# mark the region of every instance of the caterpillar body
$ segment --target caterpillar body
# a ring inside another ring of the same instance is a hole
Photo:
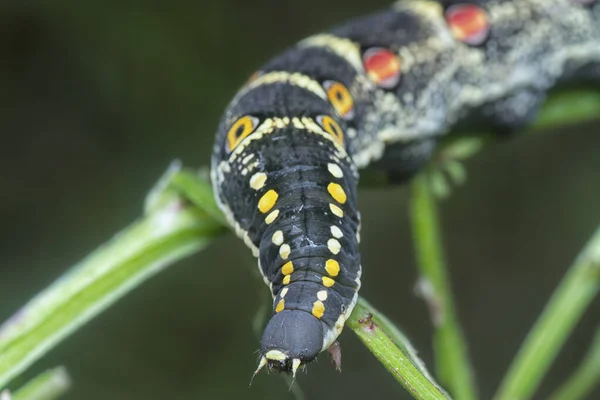
[[[466,2],[449,1],[409,0],[399,1],[386,10],[348,22],[328,32],[309,37],[267,63],[240,90],[225,111],[218,130],[212,160],[211,177],[219,205],[238,234],[258,259],[259,269],[273,296],[273,315],[263,333],[258,371],[264,366],[295,373],[300,366],[310,362],[336,340],[356,302],[361,283],[360,246],[360,220],[356,191],[360,168],[372,166],[384,169],[400,181],[408,179],[429,159],[439,138],[459,123],[485,123],[499,131],[514,130],[531,121],[550,88],[562,83],[580,80],[600,82],[600,2],[595,0],[486,0]]]

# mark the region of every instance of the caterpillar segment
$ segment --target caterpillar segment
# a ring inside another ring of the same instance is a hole
[[[218,204],[237,233],[258,258],[259,270],[273,297],[273,314],[262,335],[258,372],[263,366],[294,373],[335,342],[356,302],[361,278],[360,254],[358,249],[360,221],[356,195],[359,169],[368,166],[385,170],[399,182],[409,179],[430,158],[440,137],[459,125],[484,124],[501,132],[518,129],[532,120],[550,88],[560,84],[578,81],[600,83],[600,2],[596,0],[507,0],[455,1],[403,0],[380,12],[360,18],[308,38],[265,64],[240,90],[225,111],[218,130],[213,153],[211,175]]]

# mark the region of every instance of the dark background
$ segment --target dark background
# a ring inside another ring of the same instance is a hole
[[[221,111],[247,77],[268,58],[302,38],[351,17],[384,7],[389,2],[353,0],[282,2],[273,0],[204,2],[114,1],[3,1],[0,10],[0,319],[4,319],[86,254],[138,217],[147,191],[174,157],[193,167],[207,165],[212,141]],[[599,122],[564,129],[562,133],[518,138],[489,148],[468,161],[469,181],[441,205],[445,241],[458,307],[483,398],[490,398],[523,338],[559,280],[600,220],[600,152]],[[250,390],[247,385],[255,366],[258,343],[250,324],[266,290],[256,277],[255,261],[241,241],[231,235],[217,240],[209,249],[161,273],[68,339],[36,364],[27,376],[54,365],[66,364],[75,383],[67,399],[291,399],[286,385],[277,376],[259,375]],[[362,295],[402,326],[428,365],[432,367],[431,330],[425,305],[412,293],[416,275],[407,215],[407,188],[362,189],[359,198],[363,215],[362,250],[364,271]],[[298,377],[307,399],[352,399],[372,395],[382,398],[409,398],[349,331],[340,336],[344,352],[342,375],[336,372],[325,356]],[[596,300],[578,327],[543,385],[541,399],[579,362],[598,324],[600,303]]]

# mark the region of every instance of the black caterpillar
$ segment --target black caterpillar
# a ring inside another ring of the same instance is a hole
[[[406,0],[397,2],[389,9],[351,21],[326,33],[310,37],[274,59],[254,74],[231,102],[220,123],[212,160],[212,178],[217,200],[235,230],[259,259],[259,270],[274,297],[273,314],[263,333],[258,372],[264,365],[295,374],[300,365],[310,362],[336,340],[357,300],[361,274],[359,249],[360,215],[357,206],[358,169],[369,165],[385,169],[397,181],[407,180],[429,159],[439,138],[459,123],[484,123],[500,132],[517,129],[533,119],[548,89],[564,82],[583,81],[600,82],[600,2],[596,0],[481,0],[468,3],[453,1]]]

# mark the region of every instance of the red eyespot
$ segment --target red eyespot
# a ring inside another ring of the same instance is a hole
[[[363,64],[368,77],[376,84],[380,87],[386,89],[392,89],[399,83],[401,74],[401,63],[399,58],[396,54],[389,50],[384,48],[369,48],[363,55]]]
[[[490,30],[487,15],[483,9],[475,5],[469,4],[457,4],[450,7],[446,10],[445,17],[447,23],[454,37],[458,40],[466,44],[475,46],[480,45],[487,39]]]

